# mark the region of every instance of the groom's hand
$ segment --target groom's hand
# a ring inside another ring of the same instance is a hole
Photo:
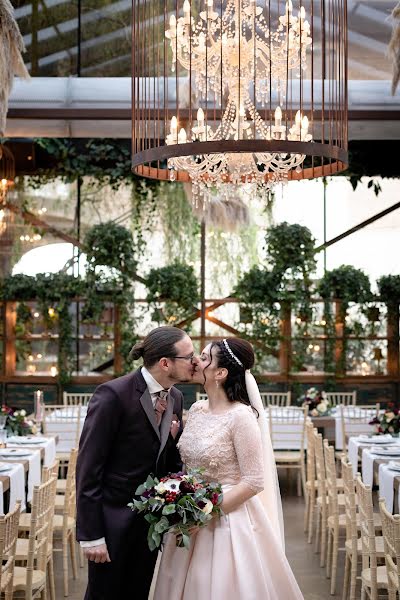
[[[101,544],[97,546],[89,547],[83,549],[84,555],[88,560],[96,563],[100,563],[111,562],[108,552],[106,544]]]

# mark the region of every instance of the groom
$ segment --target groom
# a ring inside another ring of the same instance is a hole
[[[185,332],[178,328],[165,326],[154,329],[131,350],[131,359],[143,358],[143,368],[99,386],[90,401],[80,441],[77,469],[77,537],[89,562],[89,579],[85,600],[147,600],[157,553],[149,551],[147,543],[147,523],[142,516],[134,513],[126,505],[131,501],[137,487],[151,472],[159,476],[180,470],[181,465],[175,439],[182,421],[182,395],[172,384],[191,381],[197,361],[191,340]]]

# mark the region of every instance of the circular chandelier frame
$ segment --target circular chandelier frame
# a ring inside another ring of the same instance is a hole
[[[153,3],[133,0],[132,55],[132,112],[133,172],[143,176],[163,180],[174,180],[211,186],[220,183],[272,183],[332,175],[346,169],[348,164],[347,85],[347,0],[306,0],[302,2],[278,0],[158,0]]]

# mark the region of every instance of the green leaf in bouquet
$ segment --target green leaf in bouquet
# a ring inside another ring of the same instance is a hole
[[[182,539],[184,547],[189,550],[190,544],[190,536],[182,532]]]
[[[176,511],[176,505],[174,504],[168,504],[163,507],[162,513],[163,515],[167,515],[174,514]]]
[[[147,489],[145,484],[142,484],[138,486],[136,490],[135,495],[141,496]]]
[[[154,531],[160,534],[164,533],[170,526],[168,519],[166,517],[162,517],[155,525],[154,527]]]
[[[158,518],[154,515],[150,513],[147,513],[144,517],[146,521],[152,524],[157,522],[158,520]]]
[[[145,503],[142,501],[134,499],[133,501],[130,505],[132,509],[134,508],[138,510],[140,512],[144,510],[145,508]]]
[[[158,480],[152,477],[152,475],[149,475],[147,478],[145,483],[146,489],[150,489],[157,485],[159,482]]]
[[[161,543],[161,535],[155,531],[153,531],[152,536],[152,538],[155,544],[155,547],[159,547]]]

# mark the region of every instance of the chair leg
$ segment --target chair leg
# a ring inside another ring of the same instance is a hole
[[[334,595],[336,591],[337,567],[339,547],[339,532],[337,527],[333,531],[333,541],[331,569],[331,589],[330,591],[331,595]]]
[[[312,542],[314,523],[315,498],[315,492],[313,489],[311,493],[310,491],[310,502],[309,500],[310,506],[309,515],[308,536],[308,543],[311,544]]]
[[[69,595],[68,582],[68,537],[63,535],[62,546],[63,571],[64,596],[66,597]]]
[[[321,551],[320,566],[323,567],[325,566],[326,553],[327,531],[327,526],[325,510],[323,509],[321,512]]]
[[[47,564],[48,572],[49,588],[50,596],[50,600],[56,600],[55,592],[55,588],[54,571],[53,557],[52,555]]]
[[[70,532],[68,538],[69,536],[69,542],[71,558],[72,568],[73,579],[76,580],[77,578],[77,566],[76,553],[75,542],[74,537],[72,532]]]
[[[307,533],[309,528],[309,523],[310,503],[310,496],[311,492],[310,491],[306,489],[305,496],[305,503],[304,524],[304,532]]]
[[[332,546],[333,532],[334,531],[329,528],[328,527],[327,533],[328,543],[327,547],[326,564],[326,577],[329,579],[331,576],[331,572],[332,550]]]
[[[301,472],[299,469],[297,472],[297,496],[300,497],[302,496],[302,485]]]
[[[320,535],[321,515],[321,511],[319,507],[317,505],[317,515],[316,534],[315,545],[314,549],[315,553],[318,553],[320,548]]]
[[[350,565],[351,567],[350,560],[349,556],[346,551],[345,560],[345,567],[344,578],[343,587],[342,600],[347,600],[348,596],[349,589],[350,575]]]
[[[356,593],[357,577],[358,555],[354,555],[352,554],[350,559],[351,561],[351,565],[350,586],[350,600],[356,600]]]

